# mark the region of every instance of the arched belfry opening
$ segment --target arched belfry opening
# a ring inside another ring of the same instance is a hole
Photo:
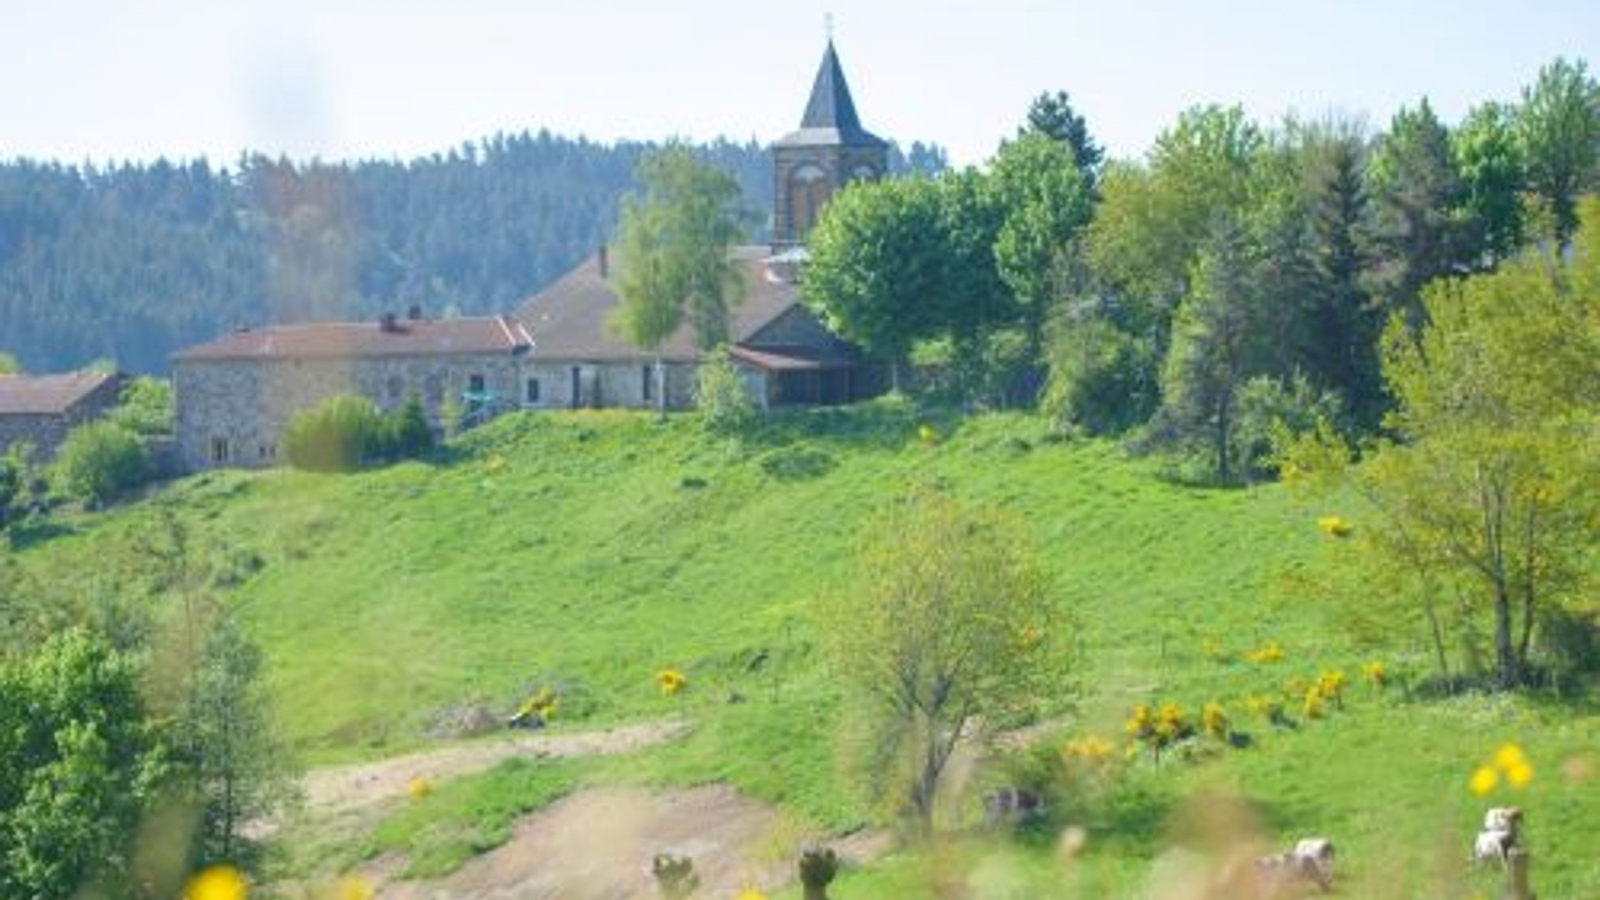
[[[887,165],[887,143],[862,127],[832,40],[827,45],[799,128],[773,145],[775,205],[772,241],[775,252],[801,244],[820,218],[823,206],[833,194],[853,180],[876,180],[884,175]]]

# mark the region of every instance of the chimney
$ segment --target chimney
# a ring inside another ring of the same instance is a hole
[[[609,270],[608,249],[607,244],[603,243],[599,245],[597,256],[599,276],[604,279],[609,277]]]
[[[414,322],[421,321],[423,317],[422,308],[421,304],[412,304],[408,310],[408,319]]]
[[[391,333],[398,331],[397,316],[392,312],[384,312],[380,318],[379,323],[380,331]]]

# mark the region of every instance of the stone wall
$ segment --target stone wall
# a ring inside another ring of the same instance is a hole
[[[657,385],[652,384],[650,398],[645,397],[645,381],[654,377],[653,365],[647,362],[525,361],[522,373],[523,388],[517,399],[524,408],[618,408],[647,409],[656,408],[659,402],[653,395]],[[692,394],[696,365],[688,363],[664,363],[668,409],[683,409],[693,406]],[[532,400],[528,382],[538,381],[537,400]]]
[[[441,406],[446,395],[458,398],[472,387],[474,375],[482,379],[483,389],[494,397],[488,415],[522,405],[521,359],[509,354],[370,358],[352,360],[284,359],[256,360],[177,360],[174,371],[174,388],[177,411],[176,434],[180,463],[190,471],[220,466],[259,467],[280,464],[283,432],[292,416],[338,393],[366,396],[386,411],[400,407],[413,392],[421,397],[430,424],[439,427]]]

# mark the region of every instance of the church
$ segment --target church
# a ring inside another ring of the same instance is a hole
[[[436,320],[414,308],[405,316],[387,315],[374,322],[310,322],[245,329],[173,354],[177,449],[185,469],[277,466],[282,435],[294,415],[335,394],[359,394],[390,410],[417,394],[436,429],[450,400],[465,410],[468,424],[518,409],[692,408],[695,374],[704,356],[687,324],[656,352],[640,351],[614,334],[608,320],[620,303],[606,247],[506,315]],[[773,144],[775,205],[770,244],[735,247],[731,252],[745,279],[744,297],[731,313],[729,352],[753,397],[765,408],[848,403],[878,395],[887,389],[887,372],[832,332],[799,301],[798,281],[804,269],[805,240],[831,196],[852,181],[875,180],[886,175],[888,144],[862,127],[836,51],[828,42],[798,129]]]
[[[797,282],[804,265],[804,241],[830,197],[851,181],[878,179],[886,175],[888,144],[861,125],[837,52],[829,40],[798,129],[773,144],[774,207],[770,245],[737,247],[732,252],[745,277],[744,297],[730,319],[730,355],[741,368],[753,394],[763,406],[848,403],[884,392],[884,369],[868,363],[855,348],[829,332],[800,301]],[[662,401],[654,392],[661,390],[668,408],[690,407],[695,368],[702,355],[687,324],[661,348],[662,373],[656,378],[654,356],[628,344],[608,330],[607,319],[621,301],[612,280],[614,272],[605,247],[599,253],[523,304],[515,315],[533,340],[524,404],[534,406],[601,407],[654,407]]]

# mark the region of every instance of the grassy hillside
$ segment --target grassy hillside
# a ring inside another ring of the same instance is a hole
[[[83,563],[158,527],[162,513],[229,549],[228,599],[267,652],[288,735],[314,761],[385,755],[425,744],[425,725],[438,710],[478,700],[507,711],[532,685],[560,684],[569,728],[616,720],[683,714],[699,724],[691,738],[632,758],[553,768],[514,766],[451,786],[387,824],[367,846],[407,849],[418,871],[446,870],[470,851],[502,840],[511,817],[580,781],[731,782],[826,828],[841,829],[872,815],[841,776],[841,698],[817,660],[810,606],[825,591],[849,591],[855,542],[873,512],[912,483],[933,483],[960,497],[1003,504],[1030,526],[1060,602],[1075,619],[1080,691],[1061,721],[1065,732],[1121,738],[1121,722],[1134,702],[1222,703],[1255,744],[1199,763],[1135,761],[1099,798],[1085,796],[1057,815],[1089,825],[1090,848],[1063,878],[1047,834],[998,847],[964,844],[995,896],[1129,896],[1148,881],[1153,860],[1200,796],[1245,796],[1252,802],[1253,830],[1273,835],[1332,834],[1340,843],[1354,897],[1414,897],[1455,869],[1485,802],[1466,793],[1466,776],[1504,740],[1527,749],[1538,775],[1516,802],[1530,809],[1543,896],[1600,896],[1600,867],[1584,850],[1600,826],[1600,784],[1583,774],[1600,744],[1600,716],[1591,705],[1479,696],[1425,702],[1397,682],[1383,692],[1359,683],[1362,663],[1382,659],[1395,677],[1423,671],[1418,631],[1409,625],[1357,631],[1337,559],[1314,517],[1279,489],[1213,490],[1176,485],[1108,444],[1058,441],[1037,420],[1006,415],[933,422],[938,440],[919,440],[917,411],[893,404],[788,417],[741,441],[705,436],[691,421],[612,413],[512,416],[470,435],[440,461],[345,477],[284,472],[204,474],[109,515],[85,518],[22,552],[23,563],[60,586],[93,576]],[[1250,715],[1243,701],[1332,668],[1351,677],[1346,708],[1287,729]],[[850,877],[847,897],[903,896],[928,876],[928,857],[912,855]],[[664,698],[652,678],[665,665],[688,673],[690,690]],[[1242,656],[1273,641],[1284,649],[1282,661],[1253,664]]]

